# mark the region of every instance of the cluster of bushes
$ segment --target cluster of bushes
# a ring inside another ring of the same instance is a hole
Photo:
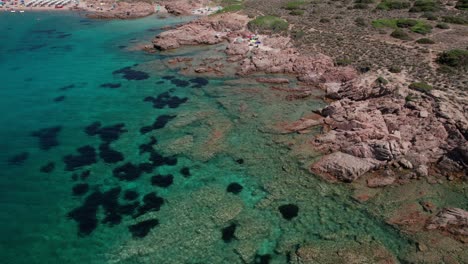
[[[411,83],[409,86],[409,88],[415,90],[426,93],[430,92],[433,88],[432,86],[424,82],[414,82],[416,83]]]
[[[297,0],[295,1],[291,1],[286,3],[283,7],[284,9],[289,10],[291,15],[299,15],[299,16],[304,14],[304,10],[303,10],[302,6],[308,2],[301,0]]]
[[[373,3],[373,0],[355,0],[354,3],[354,4],[353,8],[356,9],[367,9],[369,6],[369,4]]]
[[[443,22],[454,24],[457,24],[464,25],[468,24],[468,20],[464,18],[461,17],[445,16],[443,17],[442,18]]]
[[[468,10],[468,0],[459,0],[456,5],[455,7],[460,10]]]
[[[278,17],[274,16],[266,15],[268,16],[260,16],[256,18],[253,20],[249,21],[248,26],[249,30],[253,31],[253,32],[257,31],[262,32],[268,32],[279,33],[287,31],[289,26],[288,22]]]
[[[382,2],[378,4],[376,8],[380,10],[388,10],[401,9],[405,9],[410,7],[410,3],[406,1],[394,0],[383,0]]]
[[[433,0],[416,0],[413,5],[410,9],[409,11],[412,12],[434,12],[439,10],[440,8],[439,3]]]
[[[218,11],[217,13],[223,13],[232,12],[236,12],[244,9],[244,5],[242,0],[224,0],[221,2],[221,6],[223,6],[223,9]]]
[[[397,29],[393,31],[390,35],[392,37],[403,40],[411,40],[411,37],[405,32],[401,29]]]
[[[453,49],[455,50],[450,50],[442,53],[438,56],[437,61],[439,64],[448,66],[450,67],[468,70],[468,50]]]
[[[416,40],[416,43],[421,44],[434,44],[436,43],[432,40],[427,38],[423,38]]]
[[[421,34],[426,34],[431,32],[432,28],[432,26],[424,22],[425,21],[410,19],[380,19],[372,21],[372,25],[376,28],[381,28],[385,27],[392,28],[396,29],[396,35],[401,35],[402,30],[397,29],[408,28],[413,32]]]

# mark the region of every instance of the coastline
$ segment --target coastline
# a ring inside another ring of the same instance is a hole
[[[428,93],[407,88],[412,81],[403,73],[396,74],[383,71],[362,73],[350,66],[338,67],[332,58],[323,54],[303,54],[289,37],[272,34],[256,34],[246,27],[250,18],[242,14],[222,14],[197,19],[167,30],[156,37],[152,44],[143,48],[147,52],[173,55],[161,64],[191,78],[214,76],[221,77],[229,76],[247,80],[252,85],[261,86],[278,99],[290,102],[300,102],[317,98],[327,103],[323,108],[312,111],[305,111],[294,121],[286,121],[272,116],[267,125],[259,125],[258,132],[269,136],[288,135],[301,140],[272,140],[271,144],[282,146],[291,151],[320,151],[321,157],[317,160],[300,160],[303,169],[312,177],[335,183],[346,182],[341,186],[350,190],[353,195],[340,197],[352,204],[358,204],[369,217],[385,220],[387,226],[415,239],[408,244],[415,243],[415,251],[410,259],[424,261],[428,251],[445,252],[456,243],[467,243],[464,231],[468,217],[467,208],[442,208],[433,202],[434,190],[440,191],[439,195],[443,195],[442,188],[457,188],[462,186],[466,169],[464,162],[466,123],[463,107],[452,101],[446,92],[435,90]],[[332,234],[324,239],[330,241],[331,246],[319,249],[313,245],[299,245],[291,255],[300,260],[307,260],[311,256],[329,259],[327,253],[347,261],[348,250],[354,253],[364,250],[340,244]],[[236,124],[221,118],[219,125],[217,117],[206,122],[215,130],[210,137],[208,154],[199,154],[201,160],[209,160],[228,128]],[[386,263],[399,263],[385,247],[377,243],[370,243],[370,251]],[[176,130],[188,123],[204,120],[205,116],[192,116],[190,112],[175,124],[169,123],[169,128]],[[176,52],[188,47],[205,47],[209,50],[205,56],[197,57]],[[204,198],[214,193],[219,197],[225,197],[214,190],[208,188],[194,195],[196,201],[205,201],[204,207],[213,206]],[[123,13],[102,14],[93,17],[103,19],[128,19],[134,17]],[[239,107],[239,112],[248,111],[243,103],[239,101],[239,106],[224,104],[221,98],[218,103],[224,107]],[[405,206],[392,211],[386,202],[395,200]],[[137,251],[128,250],[122,254],[147,254],[145,247],[136,247]],[[259,89],[249,86],[237,93],[257,93]],[[166,143],[164,147],[170,156],[178,151],[170,152],[174,144]],[[319,186],[325,197],[337,194],[323,190],[328,187]],[[248,262],[250,254],[239,251],[244,261]],[[270,195],[275,199],[281,199],[281,191]],[[258,207],[264,207],[271,202],[269,197]],[[243,81],[233,82],[232,85],[243,87]],[[340,254],[336,254],[336,244],[340,245]],[[458,258],[464,259],[457,246]],[[366,241],[358,240],[358,244],[368,245]],[[279,169],[289,173],[287,166]],[[179,14],[191,12],[187,9]],[[149,239],[163,239],[155,236]],[[240,97],[248,101],[248,96]],[[218,96],[213,90],[211,95]],[[142,69],[150,71],[150,67]]]

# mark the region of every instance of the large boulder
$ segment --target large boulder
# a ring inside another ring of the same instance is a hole
[[[359,158],[345,153],[339,152],[334,153],[330,154],[323,157],[310,168],[311,172],[330,178],[330,177],[346,182],[352,182],[365,173],[371,170],[379,168],[382,163],[374,159],[366,158]]]
[[[433,217],[426,227],[428,230],[437,229],[445,230],[455,235],[459,235],[468,236],[468,211],[458,208],[445,208],[438,213],[435,217]]]

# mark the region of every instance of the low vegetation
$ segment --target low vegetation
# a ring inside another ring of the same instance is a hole
[[[438,56],[437,61],[439,64],[444,65],[455,68],[463,69],[464,71],[468,70],[468,50],[453,49],[453,50],[446,51],[442,53]]]
[[[442,29],[449,29],[450,27],[448,24],[444,23],[438,23],[436,26],[437,28]]]
[[[266,16],[260,16],[249,22],[248,25],[249,30],[253,31],[264,32],[282,33],[287,31],[289,27],[289,26],[288,22],[280,18],[275,16],[268,15]]]
[[[378,4],[376,8],[380,10],[389,10],[402,9],[406,9],[410,7],[410,2],[406,1],[392,0],[383,0],[382,2]]]
[[[456,5],[455,7],[460,10],[468,10],[468,0],[459,0]]]
[[[245,7],[242,0],[225,0],[221,1],[220,5],[224,8],[220,10],[216,13],[221,13],[236,12],[244,9]]]
[[[437,1],[431,0],[416,0],[413,5],[410,9],[409,11],[412,12],[434,12],[439,10],[441,8],[440,7]]]
[[[415,90],[426,93],[430,92],[433,88],[432,86],[424,82],[414,82],[409,85],[409,88]]]
[[[457,24],[464,25],[468,24],[468,20],[462,17],[447,16],[443,16],[445,17],[442,17],[443,22],[454,24]]]
[[[431,26],[423,21],[419,20],[409,19],[378,19],[373,21],[372,20],[372,25],[376,28],[382,28],[386,27],[396,29],[408,28],[413,32],[421,34],[426,34],[431,32],[432,26]]]
[[[421,44],[434,44],[436,43],[432,40],[427,38],[423,38],[416,40],[416,43]]]
[[[403,40],[411,40],[411,38],[406,32],[401,29],[397,29],[393,31],[390,35],[391,37]]]

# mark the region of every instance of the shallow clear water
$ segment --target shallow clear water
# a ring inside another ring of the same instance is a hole
[[[177,18],[158,19],[154,17],[129,21],[93,21],[71,13],[28,13],[20,14],[0,13],[0,74],[1,78],[0,97],[0,167],[0,257],[3,263],[242,263],[270,259],[271,263],[286,263],[288,256],[300,246],[355,243],[381,245],[396,256],[413,247],[407,238],[369,213],[365,208],[349,199],[349,192],[342,185],[330,185],[307,173],[304,168],[317,154],[300,147],[307,137],[300,135],[283,135],[271,132],[278,122],[295,120],[324,105],[321,100],[287,101],[285,95],[261,85],[225,78],[195,80],[162,66],[162,60],[174,54],[145,54],[134,49],[139,43],[150,40],[164,26],[184,22]],[[129,161],[136,166],[151,162],[150,153],[161,158],[151,173],[139,171],[136,175],[112,173],[116,169]],[[110,139],[84,130],[95,122],[101,122],[101,128],[121,123],[125,126],[117,138]],[[296,205],[299,209],[297,216],[287,221],[277,209],[286,204]],[[154,192],[165,201],[144,211],[145,195]],[[155,218],[159,223],[151,228],[132,233],[130,226]],[[244,187],[237,194],[225,191],[232,182]],[[128,189],[139,194],[135,201],[124,200],[125,193]],[[103,155],[105,148],[118,151],[122,155],[111,155],[107,161]],[[152,150],[141,153],[142,145],[150,142],[152,136],[158,141],[148,147]],[[84,146],[91,150],[79,160],[77,149]],[[140,203],[125,214],[121,206]],[[173,175],[172,184],[162,177],[151,178],[156,175]],[[207,49],[191,49],[187,54],[200,54]],[[77,218],[83,220],[83,229],[79,229]],[[161,121],[149,128],[159,116]],[[91,195],[98,197],[90,202]],[[229,225],[233,234],[229,237]]]

